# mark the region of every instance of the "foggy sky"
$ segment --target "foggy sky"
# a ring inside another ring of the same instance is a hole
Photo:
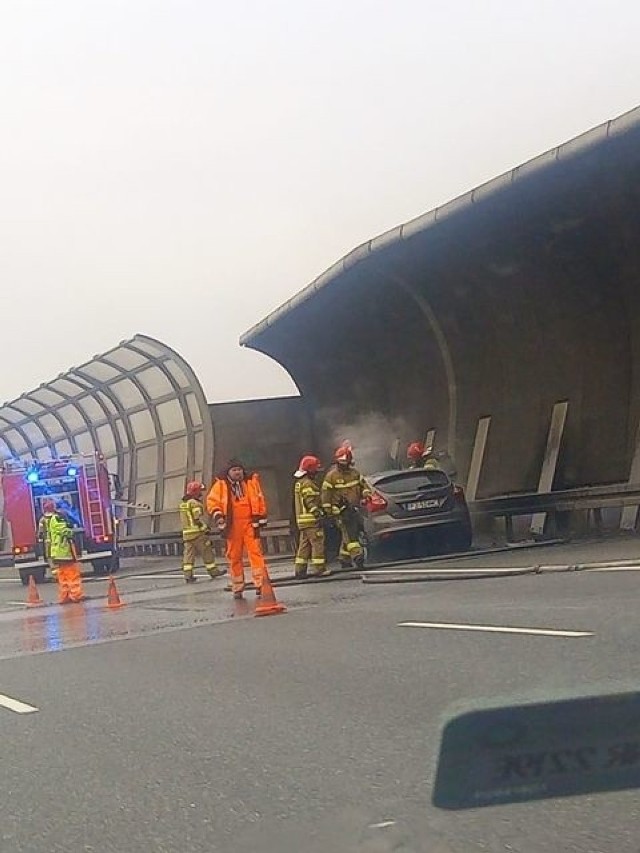
[[[635,0],[449,0],[326,0],[306,3],[301,0],[0,0],[0,314],[2,318],[0,400],[7,400],[141,331],[176,348],[195,367],[210,401],[268,396],[295,391],[289,376],[265,356],[238,348],[238,336],[356,245],[635,105],[640,99],[640,4]]]

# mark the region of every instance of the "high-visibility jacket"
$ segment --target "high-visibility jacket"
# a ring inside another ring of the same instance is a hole
[[[50,555],[52,560],[59,562],[72,562],[76,559],[73,546],[73,529],[65,517],[57,513],[52,516],[49,523],[50,543]]]
[[[352,466],[346,469],[334,465],[326,474],[322,487],[322,507],[328,515],[337,515],[347,506],[357,507],[363,499],[371,496],[372,490],[358,470]]]
[[[307,474],[304,476],[296,479],[294,487],[294,502],[295,518],[298,529],[303,529],[317,526],[323,514],[321,502],[321,491],[319,485]]]
[[[190,498],[185,496],[179,506],[182,530],[182,535],[183,541],[191,541],[195,539],[208,529],[206,524],[203,519],[204,511],[204,507],[202,502],[194,497]]]
[[[207,496],[206,504],[207,510],[212,517],[214,521],[222,516],[226,522],[227,532],[231,529],[233,522],[233,513],[232,486],[227,478],[215,480]],[[266,518],[267,512],[266,502],[258,476],[255,472],[241,482],[243,493],[247,498],[249,503],[252,519],[258,521]]]

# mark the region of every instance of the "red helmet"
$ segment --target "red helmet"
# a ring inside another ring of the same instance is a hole
[[[45,498],[42,502],[42,513],[52,513],[56,511],[56,505],[54,500],[50,498]]]
[[[407,458],[413,461],[417,461],[421,459],[425,449],[423,443],[415,441],[408,445],[407,450]]]
[[[320,459],[318,457],[311,455],[304,455],[300,461],[299,466],[299,470],[311,474],[316,474],[321,470],[322,466]]]
[[[334,456],[334,461],[341,464],[351,464],[353,460],[353,455],[352,451],[350,447],[343,445],[336,449]]]
[[[186,489],[186,495],[193,498],[199,498],[205,489],[205,485],[198,481],[192,481],[187,484]]]

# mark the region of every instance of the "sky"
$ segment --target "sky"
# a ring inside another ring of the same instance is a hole
[[[238,337],[355,246],[640,103],[640,4],[635,0],[327,0],[0,0],[0,400],[8,400],[140,332],[160,339],[180,352],[197,372],[210,402],[296,393],[288,374],[266,356],[238,347]]]

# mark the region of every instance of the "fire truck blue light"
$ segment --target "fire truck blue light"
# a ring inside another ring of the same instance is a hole
[[[29,471],[27,475],[27,481],[30,483],[34,483],[38,482],[39,478],[39,475],[37,471]]]
[[[69,466],[66,472],[69,477],[73,477],[77,476],[78,471],[76,467],[74,466]]]

